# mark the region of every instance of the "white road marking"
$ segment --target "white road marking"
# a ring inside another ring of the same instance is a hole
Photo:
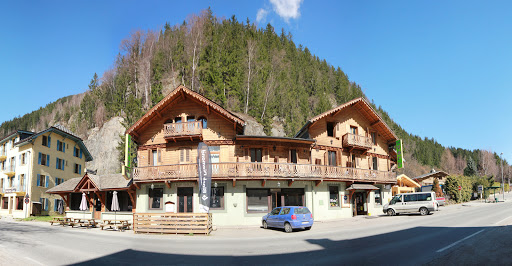
[[[39,265],[46,265],[44,264],[43,264],[40,262],[36,260],[29,257],[23,257],[26,259],[33,262],[37,263]]]
[[[443,248],[436,251],[436,252],[440,253],[438,252],[443,252],[443,251],[448,249],[462,242],[463,241],[468,239],[484,231],[486,229],[483,229],[466,237],[451,244]]]
[[[505,221],[511,218],[512,216],[510,216],[504,219],[499,221],[500,222],[494,223],[497,225],[504,221]]]

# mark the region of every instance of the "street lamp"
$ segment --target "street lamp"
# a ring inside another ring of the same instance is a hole
[[[501,153],[500,156],[501,165],[502,179],[502,185],[501,183],[503,196],[503,201],[505,201],[504,186],[504,182],[503,167],[503,161],[502,157],[503,153]]]

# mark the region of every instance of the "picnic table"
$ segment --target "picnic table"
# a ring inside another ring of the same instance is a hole
[[[113,229],[115,228],[120,231],[123,231],[130,228],[131,224],[128,220],[111,220],[107,219],[102,221],[104,222],[100,224],[99,225],[102,230],[106,227]]]
[[[73,223],[71,219],[72,218],[62,217],[54,217],[52,221],[50,221],[50,224],[53,225],[54,223],[62,225],[62,226],[67,225],[72,225]]]
[[[74,219],[73,220],[73,224],[70,226],[78,225],[81,227],[87,227],[88,230],[89,228],[90,227],[96,227],[97,223],[95,220],[96,219],[90,219],[76,218]]]

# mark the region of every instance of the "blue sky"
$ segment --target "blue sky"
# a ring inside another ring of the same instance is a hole
[[[260,1],[35,1],[2,1],[0,21],[0,90],[2,97],[1,122],[37,109],[61,97],[84,92],[95,71],[100,75],[113,64],[121,40],[137,29],[159,29],[167,22],[173,25],[184,21],[189,13],[198,13],[210,5],[216,16],[229,18],[234,14],[241,22],[248,18],[262,27],[271,22],[279,33],[281,28],[293,34],[294,43],[306,46],[315,54],[335,66],[340,66],[351,79],[361,85],[367,96],[388,111],[392,118],[409,132],[424,137],[434,138],[444,145],[473,149],[492,149],[498,153],[503,152],[508,161],[512,161],[512,142],[508,136],[511,131],[512,69],[512,17],[509,13],[512,8],[512,1],[331,1],[264,0]]]

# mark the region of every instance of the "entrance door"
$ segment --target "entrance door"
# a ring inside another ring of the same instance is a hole
[[[178,197],[178,212],[183,213],[189,213],[193,212],[193,206],[192,202],[193,194],[193,188],[191,187],[178,187],[177,193]]]
[[[100,220],[101,218],[101,213],[102,205],[100,199],[96,196],[98,195],[94,194],[94,201],[93,214],[93,218],[97,220]]]
[[[358,192],[354,193],[354,206],[355,212],[353,212],[357,215],[365,215],[368,213],[365,211],[366,197],[366,193],[364,192]]]

